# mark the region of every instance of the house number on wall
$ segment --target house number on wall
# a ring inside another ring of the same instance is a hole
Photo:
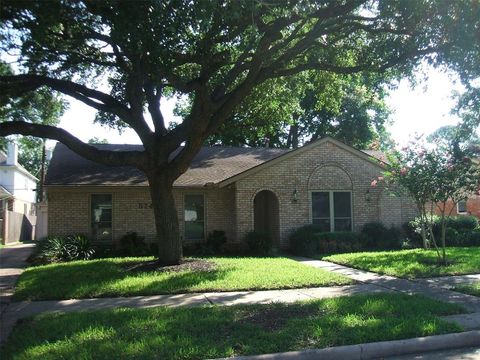
[[[139,209],[152,209],[152,203],[139,203],[138,206]]]

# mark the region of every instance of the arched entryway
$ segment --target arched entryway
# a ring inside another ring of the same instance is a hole
[[[260,231],[269,233],[272,237],[274,244],[279,245],[279,203],[276,195],[272,191],[266,190],[262,190],[254,198],[254,231]]]

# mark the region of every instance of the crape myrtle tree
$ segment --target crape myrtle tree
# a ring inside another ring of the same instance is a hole
[[[85,143],[58,127],[31,123],[27,121],[5,121],[0,124],[0,136],[19,134],[54,139],[63,143],[73,151],[90,160],[114,166],[133,166],[143,171],[148,179],[159,244],[159,261],[166,264],[176,264],[181,260],[182,250],[172,190],[174,181],[186,170],[206,139],[218,129],[253,91],[267,81],[292,76],[309,70],[340,75],[393,71],[399,74],[409,74],[420,60],[425,59],[435,65],[449,64],[453,54],[468,53],[477,36],[467,24],[479,22],[478,10],[472,11],[473,1],[431,1],[409,0],[367,1],[353,0],[331,1],[295,0],[277,1],[264,0],[242,1],[114,1],[62,0],[40,1],[2,0],[0,11],[2,51],[18,57],[17,74],[0,76],[0,94],[12,98],[47,88],[77,99],[98,111],[97,120],[111,126],[133,128],[144,145],[144,151],[106,151]],[[192,100],[182,122],[171,128],[166,125],[160,106],[162,96],[186,96]]]
[[[443,265],[447,265],[446,252],[446,233],[447,223],[457,203],[471,195],[480,192],[480,166],[472,157],[474,156],[468,140],[474,136],[463,131],[460,126],[454,127],[442,128],[431,136],[429,144],[419,137],[400,150],[395,152],[390,156],[385,173],[379,180],[384,181],[393,188],[398,185],[412,197],[417,207],[420,217],[420,226],[424,247],[428,247],[428,238],[436,250],[440,261]],[[433,229],[435,213],[440,215],[440,238],[436,239]],[[371,184],[376,185],[377,179]],[[437,243],[440,240],[440,250]]]

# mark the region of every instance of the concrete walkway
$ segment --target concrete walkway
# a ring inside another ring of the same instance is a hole
[[[15,285],[19,277],[27,265],[25,261],[31,253],[35,245],[33,244],[19,244],[0,249],[0,345],[6,339],[17,319],[12,319],[7,313],[11,302],[11,298],[14,292]]]
[[[475,283],[480,281],[480,274],[471,274],[467,275],[449,276],[424,279],[416,279],[415,281],[426,285],[433,286],[442,287],[447,289],[451,289],[459,285],[466,285]]]
[[[20,244],[0,249],[0,315],[8,305],[13,294],[15,285],[20,275],[26,266],[26,260],[33,250],[34,244]]]

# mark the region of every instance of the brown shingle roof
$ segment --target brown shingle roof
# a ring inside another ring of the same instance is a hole
[[[203,147],[192,162],[188,170],[175,181],[174,186],[181,187],[193,187],[204,186],[209,183],[217,183],[222,181],[284,154],[290,150],[263,148],[247,148],[215,146],[211,147]],[[145,175],[138,169],[131,167],[116,167],[103,165],[84,159],[69,149],[65,145],[58,143],[55,148],[46,176],[45,185],[110,185],[133,186],[144,186],[148,185]],[[96,148],[117,151],[140,151],[144,149],[141,145],[127,145],[97,144]]]

